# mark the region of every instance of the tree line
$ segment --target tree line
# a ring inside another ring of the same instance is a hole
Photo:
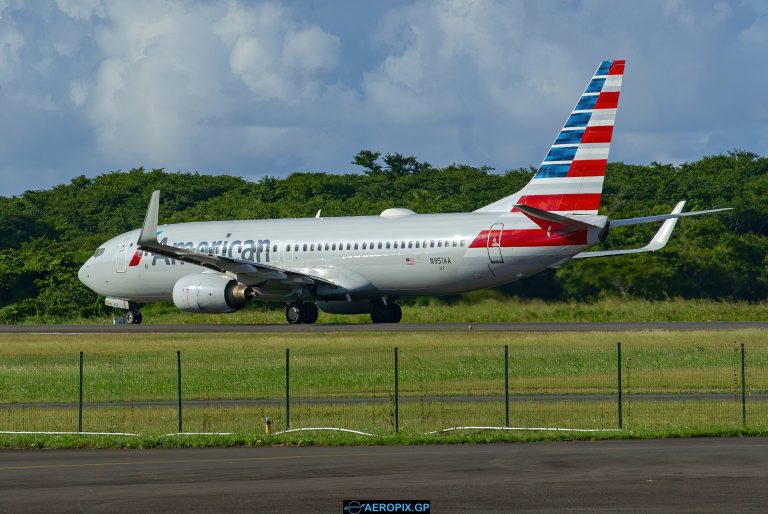
[[[30,191],[15,197],[0,196],[0,323],[20,322],[29,317],[67,318],[96,316],[107,312],[102,300],[77,281],[77,270],[101,243],[118,234],[141,226],[150,194],[155,189],[162,190],[161,223],[232,219],[258,219],[313,216],[321,208],[324,216],[376,215],[388,207],[405,207],[420,213],[471,211],[517,191],[533,176],[534,169],[515,169],[500,173],[490,168],[453,164],[440,168],[397,153],[383,155],[365,149],[351,161],[362,169],[362,173],[294,173],[285,178],[266,177],[254,182],[232,176],[215,176],[138,168],[125,172],[111,172],[92,178],[81,176],[48,190]],[[600,213],[619,218],[668,213],[678,200],[688,200],[686,210],[733,207],[733,212],[681,220],[668,246],[658,253],[571,262],[562,267],[501,288],[502,294],[553,300],[577,299],[586,301],[604,296],[622,295],[655,300],[671,297],[729,299],[755,301],[768,297],[768,159],[746,151],[734,151],[679,165],[652,163],[648,165],[609,163]],[[642,247],[651,237],[658,226],[642,225],[611,230],[603,248]]]

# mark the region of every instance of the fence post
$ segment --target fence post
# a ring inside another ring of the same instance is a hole
[[[290,429],[290,352],[289,348],[286,348],[285,355],[285,429],[286,431]]]
[[[746,394],[745,371],[745,347],[744,343],[741,343],[741,390],[742,422],[745,427],[746,425]]]
[[[617,344],[617,396],[618,406],[617,404],[618,412],[618,424],[619,430],[623,428],[622,396],[622,367],[621,348],[621,344],[619,341]]]
[[[508,349],[508,345],[504,345],[504,376],[505,398],[505,427],[509,428],[510,424],[509,405],[509,370]]]
[[[182,383],[181,360],[181,354],[180,350],[177,350],[177,391],[178,407],[178,432],[183,433],[182,403]]]
[[[399,374],[398,349],[396,346],[394,349],[394,413],[395,433],[399,433]]]
[[[79,358],[79,399],[78,422],[78,432],[83,432],[83,372],[84,358],[83,351],[80,351]]]

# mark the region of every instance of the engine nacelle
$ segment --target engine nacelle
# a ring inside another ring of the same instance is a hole
[[[177,308],[187,312],[216,314],[221,313],[235,312],[244,306],[254,295],[251,288],[223,275],[215,274],[190,274],[179,279],[174,286],[173,293],[173,301]]]

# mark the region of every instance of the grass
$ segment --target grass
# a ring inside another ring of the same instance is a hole
[[[588,437],[610,437],[699,434],[761,433],[768,428],[768,402],[762,394],[768,392],[768,332],[756,330],[700,332],[572,333],[542,334],[470,333],[263,334],[181,335],[122,334],[102,335],[45,335],[5,334],[0,337],[0,430],[39,431],[76,431],[80,351],[84,351],[84,430],[142,434],[126,443],[122,439],[76,436],[40,436],[0,435],[0,445],[135,445],[238,444],[312,443],[327,444],[387,442],[531,440],[574,437],[574,433],[480,433],[425,436],[425,432],[456,426],[500,426],[504,424],[504,345],[509,345],[510,422],[512,426],[616,429],[616,342],[622,342],[624,431]],[[318,426],[351,428],[376,434],[365,438],[334,433],[305,433],[265,436],[263,418],[271,417],[275,431],[285,427],[285,349],[291,347],[291,428]],[[163,437],[178,430],[176,349],[181,350],[184,430],[191,432],[235,432],[221,439],[196,439],[192,436]],[[740,342],[747,348],[748,424],[742,427],[740,396]],[[399,347],[399,435],[393,434],[394,347]],[[714,393],[721,396],[708,398],[695,395]]]
[[[406,300],[403,309],[403,323],[457,322],[462,323],[495,322],[632,322],[659,321],[762,321],[768,311],[768,302],[751,303],[700,299],[670,299],[663,301],[656,301],[621,298],[607,298],[596,301],[547,302],[539,300],[525,300],[504,297],[493,291],[480,291],[463,295],[457,303],[447,303],[439,299],[422,299]],[[282,308],[255,303],[236,313],[221,315],[194,314],[181,312],[171,304],[153,304],[143,308],[144,323],[151,324],[205,323],[226,324],[284,324],[285,320]],[[26,324],[47,323],[96,324],[111,323],[111,315],[102,317],[69,319],[40,317],[25,320]],[[319,323],[370,323],[368,315],[334,315],[320,312]]]

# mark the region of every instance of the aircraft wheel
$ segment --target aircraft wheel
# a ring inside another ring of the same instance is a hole
[[[390,322],[390,311],[388,306],[382,303],[376,302],[372,304],[371,313],[371,319],[373,323],[386,323]]]
[[[306,324],[312,324],[316,322],[319,314],[317,305],[314,303],[305,303],[303,305],[304,309],[303,314],[303,318],[302,322]]]
[[[402,318],[402,310],[399,304],[395,303],[390,303],[387,305],[389,317],[388,323],[399,323]]]
[[[135,311],[131,310],[126,314],[125,319],[127,324],[141,324],[142,320],[142,316],[140,312],[141,311]]]
[[[293,302],[288,304],[286,308],[286,319],[289,324],[298,324],[302,323],[304,316],[304,308],[303,304],[297,302]]]

